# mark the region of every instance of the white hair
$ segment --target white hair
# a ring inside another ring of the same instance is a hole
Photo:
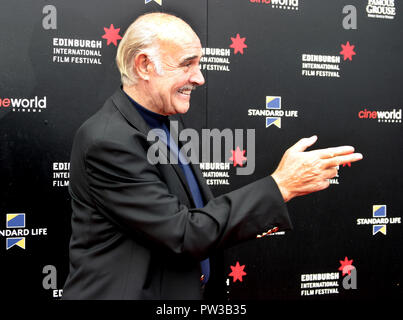
[[[142,53],[146,54],[154,65],[157,74],[163,74],[163,70],[161,60],[158,40],[161,35],[170,33],[174,27],[177,27],[178,23],[187,25],[184,21],[177,17],[170,14],[157,12],[155,13],[149,13],[141,16],[132,23],[126,31],[120,43],[117,51],[116,62],[121,75],[121,84],[130,86],[136,84],[138,79],[138,76],[133,66],[134,59],[138,54]]]

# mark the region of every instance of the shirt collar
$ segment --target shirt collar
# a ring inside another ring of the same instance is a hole
[[[162,125],[167,123],[168,121],[168,116],[165,116],[151,111],[142,106],[134,100],[125,92],[126,95],[133,105],[141,115],[150,127],[154,128],[159,127],[157,128],[162,127]]]

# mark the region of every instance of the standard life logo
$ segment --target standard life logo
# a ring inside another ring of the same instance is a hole
[[[265,127],[267,128],[273,125],[278,128],[282,128],[282,118],[298,118],[298,110],[288,110],[282,108],[282,96],[266,96],[265,109],[248,109],[248,116],[260,116],[265,117]]]
[[[372,236],[378,233],[387,234],[387,226],[390,224],[401,224],[401,217],[387,217],[387,205],[373,205],[372,210],[372,218],[357,218],[357,225],[372,225]]]
[[[26,217],[25,213],[6,213],[6,229],[0,230],[0,234],[2,237],[6,237],[6,248],[7,250],[13,247],[19,247],[26,250],[26,238],[34,236],[47,236],[47,228],[32,228],[30,229],[26,228]]]

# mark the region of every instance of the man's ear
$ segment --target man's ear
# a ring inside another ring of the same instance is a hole
[[[151,61],[147,55],[147,54],[143,53],[139,53],[134,59],[134,62],[133,67],[135,72],[138,76],[140,78],[146,81],[150,79],[150,75],[153,69],[153,66]]]

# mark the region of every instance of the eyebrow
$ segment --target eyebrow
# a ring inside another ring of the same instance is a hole
[[[197,55],[194,55],[187,57],[183,59],[180,63],[180,65],[182,65],[189,61],[193,60],[194,59],[199,58],[199,56]]]

